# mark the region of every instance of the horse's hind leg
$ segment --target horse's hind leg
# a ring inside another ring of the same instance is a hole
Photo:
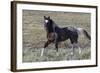
[[[79,43],[73,43],[72,46],[72,50],[71,55],[74,55],[75,49],[75,48],[79,48],[78,49],[79,54],[81,54],[81,49],[79,45]]]
[[[71,55],[74,55],[76,46],[77,46],[78,40],[78,36],[76,37],[74,39],[74,37],[70,39],[71,41],[72,46],[72,50]]]
[[[80,55],[82,53],[79,43],[77,43],[77,45],[79,53]]]
[[[74,55],[74,45],[72,43],[71,48],[71,55]]]
[[[74,44],[75,48],[79,49],[78,50],[78,52],[80,55],[82,51],[81,50],[79,43],[78,42]]]

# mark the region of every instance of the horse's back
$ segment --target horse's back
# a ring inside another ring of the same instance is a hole
[[[65,28],[61,28],[66,32],[68,33],[71,32],[76,33],[77,31],[78,30],[74,27],[63,27]]]
[[[76,28],[74,27],[64,27],[63,30],[64,30],[66,34],[69,38],[71,37],[75,38],[73,37],[78,37],[78,32]]]

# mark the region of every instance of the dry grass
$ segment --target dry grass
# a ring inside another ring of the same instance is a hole
[[[57,23],[59,27],[65,27],[70,26],[81,27],[87,30],[89,33],[90,35],[90,14],[86,13],[75,13],[69,12],[71,13],[63,12],[58,12],[42,11],[35,11],[27,10],[23,10],[23,62],[30,62],[47,61],[52,61],[69,60],[74,60],[89,59],[91,58],[90,54],[91,54],[90,42],[89,44],[88,41],[85,37],[85,41],[83,37],[79,38],[80,46],[82,49],[82,53],[80,54],[78,54],[78,49],[75,49],[75,52],[73,56],[69,53],[71,53],[70,45],[70,41],[68,40],[63,42],[59,44],[59,52],[56,52],[54,45],[55,44],[50,44],[47,49],[45,49],[44,55],[42,57],[40,56],[41,48],[43,48],[44,44],[47,39],[46,38],[46,31],[44,29],[43,17],[44,15],[47,16],[51,16],[52,19]]]

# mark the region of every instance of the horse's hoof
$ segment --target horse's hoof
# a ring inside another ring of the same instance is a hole
[[[56,56],[59,56],[59,53],[57,51]]]
[[[81,50],[79,50],[79,54],[83,53],[81,51]]]
[[[41,51],[41,56],[43,56],[44,52],[44,48],[42,48]]]
[[[73,51],[72,53],[71,51],[71,55],[74,55]]]
[[[44,54],[39,55],[42,57],[43,55]]]

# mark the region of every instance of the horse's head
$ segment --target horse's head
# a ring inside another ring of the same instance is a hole
[[[52,18],[51,20],[50,16],[46,17],[45,15],[44,18],[44,26],[48,31],[48,29],[52,29],[53,23]]]
[[[53,22],[51,18],[49,17],[51,16],[46,17],[45,15],[44,17],[44,25],[47,26],[52,26]]]

